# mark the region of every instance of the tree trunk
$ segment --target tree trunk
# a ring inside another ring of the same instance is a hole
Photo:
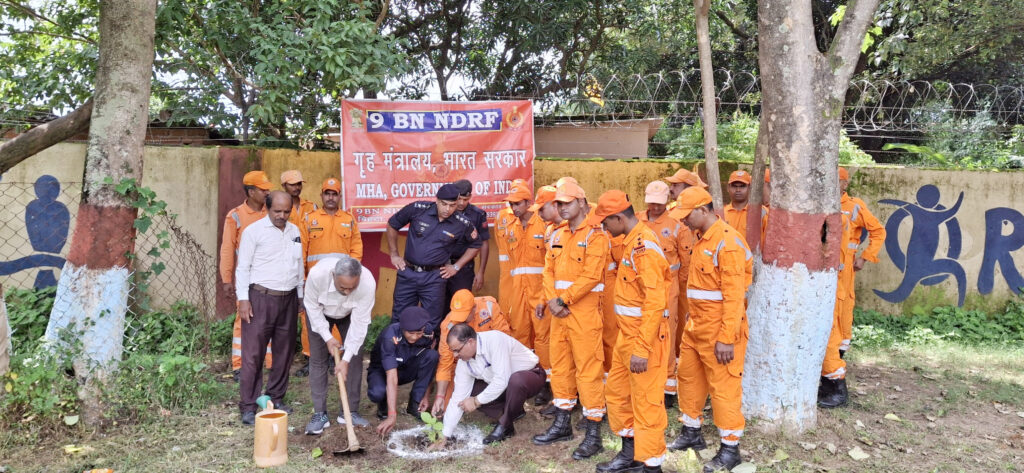
[[[709,30],[709,18],[710,0],[694,0],[701,80],[703,105],[702,119],[707,175],[715,209],[723,210],[723,198],[717,153],[717,112],[716,95],[714,83]]]
[[[91,99],[84,104],[67,115],[38,126],[27,131],[10,140],[0,144],[0,176],[4,173],[22,161],[53,145],[61,142],[88,128],[92,111],[93,103]]]
[[[859,47],[879,0],[854,0],[848,3],[847,15],[828,53],[819,53],[815,41],[810,2],[795,0],[760,0],[759,5],[759,62],[761,75],[762,107],[756,154],[772,162],[772,190],[767,235],[749,298],[750,340],[746,356],[744,383],[744,413],[761,419],[765,430],[798,433],[816,426],[816,391],[825,348],[832,323],[837,277],[840,229],[838,178],[838,143],[845,93],[860,51]]]
[[[147,124],[154,46],[156,0],[112,0],[100,3],[100,45],[82,198],[68,255],[58,285],[55,301],[46,333],[47,340],[60,346],[62,333],[69,329],[81,344],[81,353],[72,353],[76,375],[85,382],[80,393],[84,405],[83,420],[89,423],[98,422],[103,408],[96,400],[100,385],[117,366],[122,354],[124,326],[131,276],[131,261],[128,255],[134,251],[134,221],[138,211],[113,187],[124,178],[131,178],[141,183],[143,148]],[[109,176],[115,184],[104,183]]]
[[[11,335],[11,329],[8,318],[5,301],[5,296],[2,285],[0,285],[0,378],[10,370],[10,360],[13,354]]]

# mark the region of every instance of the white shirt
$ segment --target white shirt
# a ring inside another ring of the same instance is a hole
[[[246,227],[241,236],[237,257],[237,264],[235,272],[236,288],[236,296],[239,301],[249,300],[249,284],[257,284],[271,290],[286,291],[297,288],[299,298],[303,296],[302,282],[304,273],[303,254],[300,234],[298,228],[293,224],[287,221],[284,230],[274,227],[268,215]]]
[[[475,397],[481,405],[494,401],[505,392],[511,375],[517,371],[532,370],[540,359],[528,348],[514,338],[500,331],[477,332],[476,355],[470,361],[458,360],[455,372],[453,393],[445,412],[443,433],[444,437],[451,437],[463,414],[459,403],[470,396],[475,380],[479,379],[484,381],[489,385]]]
[[[312,331],[320,336],[325,342],[332,338],[330,326],[326,318],[339,319],[350,316],[352,317],[344,342],[343,360],[347,362],[355,355],[363,344],[371,318],[371,311],[375,303],[376,291],[376,284],[372,274],[365,266],[361,266],[361,272],[358,285],[347,297],[336,290],[334,279],[333,270],[338,260],[335,256],[320,260],[311,268],[306,281],[303,301]]]

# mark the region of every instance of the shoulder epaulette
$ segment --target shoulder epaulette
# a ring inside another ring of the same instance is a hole
[[[420,209],[428,209],[434,204],[433,202],[425,201],[418,201],[413,204],[415,208]]]

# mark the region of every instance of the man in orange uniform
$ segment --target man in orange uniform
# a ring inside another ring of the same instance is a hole
[[[730,203],[725,206],[724,217],[726,223],[735,229],[746,239],[746,228],[749,192],[751,180],[751,176],[749,172],[742,170],[737,170],[730,174],[728,185],[728,190],[730,198]]]
[[[510,205],[506,205],[497,212],[494,222],[494,239],[498,254],[499,272],[499,294],[498,301],[502,309],[511,314],[515,290],[512,283],[511,271],[513,267],[509,251],[508,231],[518,223]],[[525,181],[518,179],[512,182],[513,194],[517,186],[525,186]],[[506,197],[505,202],[510,202]]]
[[[862,251],[860,256],[854,256],[852,270],[845,273],[841,271],[839,285],[844,288],[849,296],[844,305],[840,317],[840,324],[842,339],[840,346],[840,351],[843,356],[849,348],[852,336],[853,311],[855,303],[855,272],[862,269],[866,260],[875,263],[879,261],[877,256],[886,239],[886,229],[870,211],[865,202],[860,198],[848,196],[847,190],[849,183],[849,172],[844,168],[840,168],[839,173],[840,190],[842,195],[840,203],[843,214],[848,216],[850,223],[850,232],[841,249],[851,250],[855,254],[861,243],[864,230],[868,232],[869,243],[866,249]]]
[[[849,216],[844,212],[842,216],[842,227],[839,270],[838,276],[839,282],[837,287],[833,318],[833,323],[828,341],[821,371],[817,401],[820,408],[836,408],[846,405],[848,401],[848,392],[845,379],[847,365],[841,355],[840,347],[842,340],[841,315],[848,299],[852,298],[852,287],[844,287],[843,282],[844,272],[853,273],[853,265],[856,252],[856,248],[849,248],[844,244],[848,241],[851,229]]]
[[[600,227],[587,221],[589,207],[582,187],[567,181],[557,188],[555,199],[561,217],[567,221],[551,235],[544,273],[545,303],[536,307],[537,317],[545,317],[545,309],[552,316],[550,342],[552,370],[551,383],[555,405],[558,409],[554,421],[546,432],[532,438],[535,444],[544,445],[573,438],[570,414],[577,401],[577,389],[582,406],[586,431],[585,438],[573,453],[573,458],[579,460],[590,457],[601,451],[600,424],[606,411],[603,393],[603,351],[601,347],[602,326],[601,299],[609,246],[607,235]]]
[[[625,193],[620,190],[612,190],[604,193],[599,200],[592,222],[600,221],[611,236],[623,236],[624,253],[617,263],[614,307],[619,330],[605,392],[611,431],[622,438],[622,449],[611,461],[597,464],[596,470],[601,473],[642,471],[648,473],[661,472],[666,450],[664,432],[667,425],[667,414],[662,395],[667,375],[665,367],[669,353],[668,298],[672,282],[671,269],[657,233],[637,218]],[[665,184],[658,181],[664,188],[657,188],[663,199],[667,199],[668,190]]]
[[[714,457],[704,468],[703,472],[728,471],[741,462],[739,443],[746,422],[741,411],[742,395],[742,376],[748,331],[745,309],[745,294],[752,278],[752,255],[743,237],[715,214],[710,193],[700,188],[690,188],[681,193],[679,208],[685,222],[698,236],[692,251],[687,292],[689,301],[690,317],[686,324],[679,350],[679,406],[684,432],[668,447],[675,450],[700,449],[707,447],[701,435],[702,413],[709,392],[715,425],[719,428],[721,447]]]
[[[225,294],[235,295],[234,278],[237,251],[242,231],[252,223],[266,216],[265,199],[272,186],[264,171],[252,171],[245,174],[242,181],[246,199],[243,203],[228,212],[224,222],[220,252],[219,271]],[[241,320],[237,313],[233,327],[231,360],[234,379],[238,381],[242,362],[241,357]],[[268,370],[271,366],[271,351],[268,346],[264,365]]]
[[[645,190],[646,211],[639,214],[639,219],[658,236],[658,241],[669,264],[670,275],[669,280],[670,290],[668,294],[668,333],[670,341],[666,365],[666,382],[664,388],[664,394],[666,405],[673,401],[677,391],[676,366],[676,347],[674,343],[679,324],[678,302],[679,294],[678,277],[681,265],[680,258],[684,252],[688,262],[692,236],[690,230],[683,224],[670,216],[666,206],[670,192],[669,186],[661,180],[650,182]]]
[[[454,293],[450,305],[450,311],[441,324],[441,335],[438,348],[439,360],[435,376],[436,387],[434,400],[431,412],[434,417],[438,418],[442,415],[447,404],[447,399],[451,394],[451,385],[454,378],[457,360],[447,344],[447,338],[451,328],[460,323],[466,323],[477,332],[496,330],[511,336],[508,319],[501,309],[497,300],[490,296],[474,297],[473,293],[465,288]]]
[[[670,209],[677,205],[676,200],[682,191],[689,187],[695,186],[707,188],[707,184],[695,173],[685,169],[681,168],[672,175],[663,179],[669,184],[669,207]]]
[[[287,170],[280,175],[281,188],[292,197],[292,209],[289,215],[289,221],[301,230],[303,220],[306,214],[314,211],[318,208],[315,203],[301,198],[304,180],[299,170]],[[299,319],[301,328],[300,340],[303,354],[306,360],[305,364],[293,374],[297,377],[304,377],[309,375],[309,351],[308,330],[304,308],[300,305]],[[306,265],[306,273],[313,266]],[[305,236],[303,236],[303,244],[305,244]]]
[[[551,317],[532,317],[531,318],[534,340],[534,348],[546,373],[547,383],[540,393],[534,398],[534,406],[547,406],[539,412],[546,417],[554,416],[557,412],[557,408],[551,403],[553,396],[550,385],[551,371],[550,346],[550,337]],[[544,225],[543,234],[543,246],[541,250],[542,267],[546,261],[546,255],[550,248],[550,239],[554,232],[563,222],[554,200],[557,192],[555,186],[543,186],[537,190],[535,201],[527,210],[540,218]],[[545,302],[545,293],[542,274],[540,285],[531,288],[532,292],[528,299],[534,304],[533,308]],[[540,353],[545,353],[542,359]]]
[[[602,297],[603,330],[602,337],[604,357],[603,369],[606,379],[612,367],[612,361],[619,330],[617,318],[614,308],[615,293],[614,288],[616,283],[618,264],[624,252],[624,235],[613,236],[609,235],[609,255],[604,280],[604,289]]]
[[[670,183],[669,203],[666,207],[671,218],[681,223],[681,231],[679,237],[679,248],[677,252],[680,259],[680,267],[677,272],[678,288],[677,317],[676,328],[673,332],[672,349],[674,354],[679,345],[683,331],[680,327],[684,326],[688,315],[688,302],[686,296],[686,291],[689,269],[690,251],[694,238],[692,233],[683,222],[677,209],[679,196],[686,188],[697,187],[704,189],[708,187],[697,174],[680,168],[674,175],[663,180]],[[671,361],[674,372],[670,374],[668,379],[674,379],[678,384],[678,377],[675,371],[678,361],[675,356]],[[674,405],[674,396],[666,392],[666,406]]]

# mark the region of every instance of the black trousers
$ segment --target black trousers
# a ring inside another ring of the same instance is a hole
[[[524,405],[526,400],[535,396],[539,393],[545,384],[546,373],[539,365],[530,370],[517,371],[511,375],[505,392],[495,400],[481,406],[477,409],[488,417],[497,421],[506,428],[511,427],[515,419],[525,412]],[[484,380],[476,380],[470,395],[475,396],[488,387]]]
[[[297,331],[298,297],[296,291],[280,296],[270,295],[250,288],[249,298],[252,309],[252,319],[247,323],[243,321],[241,325],[242,349],[242,362],[239,385],[240,395],[240,412],[257,411],[256,400],[260,395],[263,388],[263,364],[268,343],[272,342],[271,350],[274,361],[267,380],[266,392],[271,398],[274,405],[280,405],[287,391],[289,379],[289,370],[294,356]]]

